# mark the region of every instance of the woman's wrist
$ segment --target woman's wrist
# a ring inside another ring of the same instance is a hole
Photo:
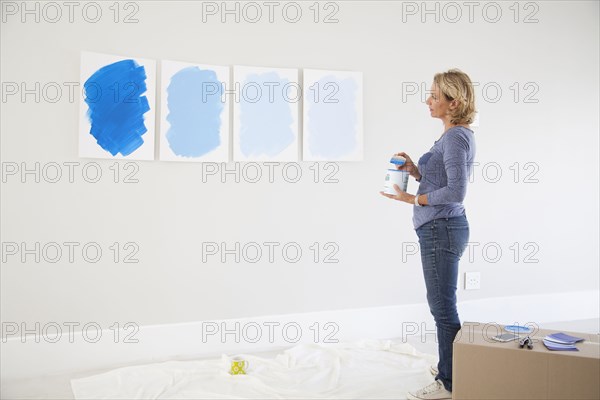
[[[418,207],[421,207],[421,204],[419,202],[419,196],[418,194],[414,196],[413,197],[413,204]]]
[[[427,194],[418,194],[414,196],[413,197],[413,204],[419,207],[429,206],[428,200],[428,198]]]

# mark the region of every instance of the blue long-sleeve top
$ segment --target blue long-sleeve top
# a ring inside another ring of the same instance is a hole
[[[423,207],[414,206],[413,223],[415,229],[432,220],[440,218],[448,218],[466,214],[463,203],[476,151],[474,132],[468,128],[457,126],[451,128],[444,133],[440,139],[436,141],[429,151],[422,156],[417,163],[421,178],[417,194],[427,196],[428,205]]]

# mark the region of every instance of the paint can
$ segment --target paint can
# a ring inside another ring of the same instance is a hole
[[[385,193],[394,195],[398,193],[396,191],[394,188],[394,184],[398,185],[401,190],[406,192],[407,190],[409,174],[408,172],[395,169],[387,169],[385,179],[383,192]]]

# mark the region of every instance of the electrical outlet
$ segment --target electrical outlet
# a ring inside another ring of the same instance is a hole
[[[475,290],[480,289],[481,285],[481,276],[480,272],[465,272],[464,279],[464,284],[465,290]]]

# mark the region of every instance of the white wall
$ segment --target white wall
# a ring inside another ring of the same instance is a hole
[[[485,22],[481,2],[469,23],[468,8],[460,3],[463,18],[457,23],[446,22],[455,12],[440,2],[441,18],[437,24],[433,15],[403,15],[403,8],[421,7],[421,2],[338,2],[337,23],[313,23],[312,2],[300,2],[304,15],[298,24],[287,23],[277,11],[274,24],[264,19],[255,24],[211,16],[203,23],[202,3],[141,1],[136,24],[114,23],[110,3],[102,3],[103,17],[97,24],[87,23],[76,8],[73,24],[64,19],[55,24],[7,15],[1,29],[2,82],[34,84],[77,82],[79,74],[79,55],[82,50],[158,59],[169,59],[214,64],[357,70],[364,73],[365,161],[338,164],[337,183],[313,183],[312,163],[301,163],[303,176],[297,184],[286,183],[281,174],[284,164],[278,166],[273,184],[264,176],[259,184],[212,177],[202,183],[202,164],[138,162],[137,183],[113,183],[112,161],[77,158],[78,101],[70,102],[65,92],[57,103],[10,95],[2,104],[1,151],[4,172],[10,165],[79,162],[73,183],[68,182],[66,166],[60,183],[35,182],[33,176],[7,176],[2,185],[2,242],[27,243],[98,242],[104,253],[99,263],[84,262],[78,249],[72,264],[65,253],[57,264],[7,255],[1,270],[1,321],[34,324],[95,321],[104,328],[129,321],[142,325],[418,303],[426,300],[419,255],[402,256],[403,245],[417,242],[411,223],[411,207],[385,199],[378,194],[390,154],[404,150],[417,159],[443,133],[440,121],[430,119],[419,95],[403,96],[403,88],[423,82],[428,88],[434,73],[453,67],[463,68],[480,87],[477,93],[481,124],[476,130],[478,167],[466,201],[474,252],[472,263],[465,257],[460,269],[482,272],[482,290],[460,293],[461,300],[540,293],[598,290],[598,108],[598,2],[534,2],[539,9],[521,7],[517,24],[510,2],[498,2],[503,14],[498,23]],[[277,262],[221,263],[215,256],[202,264],[201,242],[249,243],[297,242],[305,254],[299,263],[288,263],[276,252]],[[139,247],[138,264],[114,263],[109,245],[134,241]],[[309,245],[334,241],[339,247],[337,264],[314,263]],[[80,169],[93,161],[100,165],[104,174],[97,184],[86,183]],[[481,165],[501,166],[502,179],[492,184],[493,168],[484,180]],[[535,163],[537,183],[524,183],[527,162]],[[494,257],[493,246],[503,251],[496,263],[484,259],[481,249],[490,242],[488,257]],[[522,23],[524,16],[536,10],[537,23]],[[510,166],[518,161],[521,171],[517,184]],[[525,256],[534,250],[538,263],[523,263]],[[521,249],[516,260],[512,246],[516,241]],[[501,87],[501,97],[494,103],[495,87]],[[531,104],[524,97],[537,88]],[[408,190],[414,193],[417,184],[411,181]],[[515,83],[520,89],[515,103]],[[485,16],[494,19],[493,8]],[[489,88],[484,99],[481,87]]]

